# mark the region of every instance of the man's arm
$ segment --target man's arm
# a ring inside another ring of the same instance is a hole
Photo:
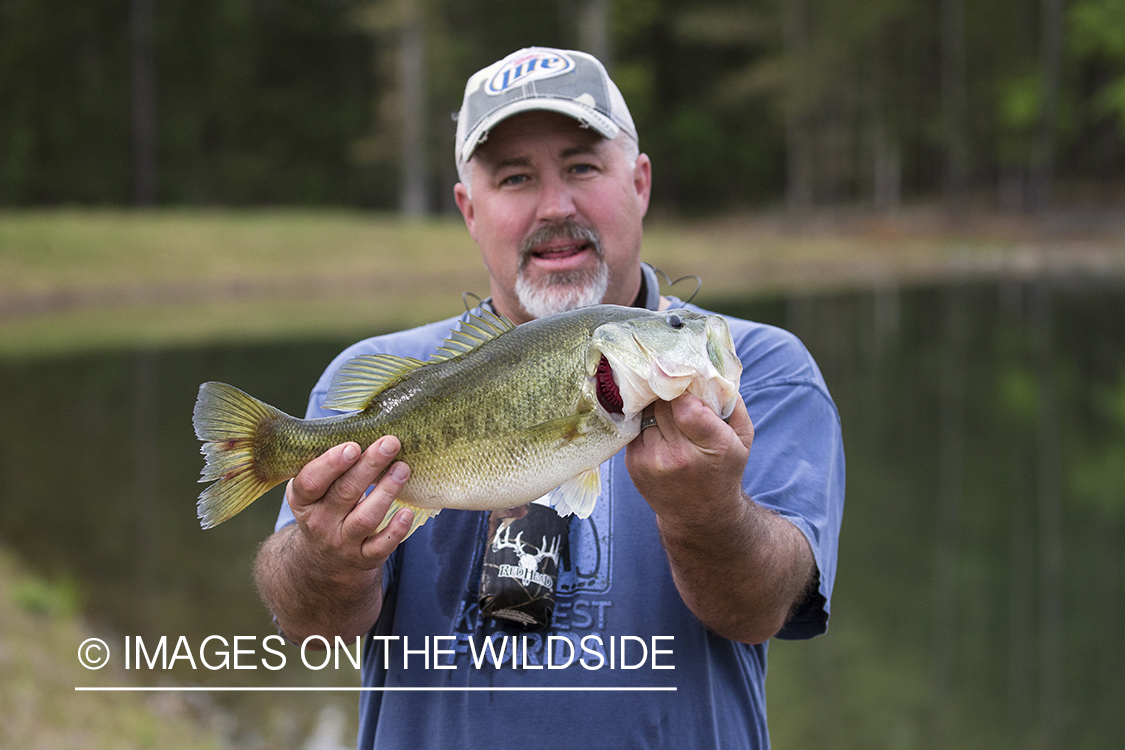
[[[627,448],[626,463],[635,485],[656,512],[658,526],[680,596],[696,616],[715,632],[730,639],[754,644],[769,639],[782,628],[794,606],[801,601],[813,579],[815,564],[809,543],[794,524],[744,495],[741,483],[755,431],[742,400],[726,423],[694,396],[685,394],[672,402],[658,402],[653,406],[658,429],[648,428]]]
[[[332,638],[337,635],[348,639],[369,631],[382,609],[382,565],[409,531],[412,519],[410,510],[400,510],[382,532],[374,533],[410,473],[406,464],[393,461],[401,447],[397,439],[387,435],[361,453],[355,442],[336,446],[305,466],[286,488],[286,498],[297,521],[272,535],[260,546],[255,565],[255,579],[261,597],[277,619],[281,632],[296,642],[314,634]]]

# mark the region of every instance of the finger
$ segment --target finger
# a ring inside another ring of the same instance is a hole
[[[739,398],[732,413],[726,420],[727,424],[737,433],[747,449],[751,448],[755,435],[755,428],[743,399]]]
[[[408,509],[404,508],[396,512],[387,527],[377,534],[369,537],[361,544],[361,555],[368,559],[380,559],[384,560],[392,554],[394,550],[406,537],[413,522],[413,512]]]
[[[641,430],[637,439],[644,444],[651,444],[660,440],[662,435],[659,423],[656,418],[656,406],[664,402],[657,401],[643,410],[641,420]]]
[[[367,448],[351,468],[342,473],[333,483],[324,496],[326,503],[337,508],[344,513],[349,513],[390,465],[401,448],[398,439],[392,436],[383,436]]]
[[[296,511],[313,504],[321,499],[339,476],[353,466],[360,455],[359,447],[354,441],[333,447],[304,466],[298,474],[290,482],[286,492],[287,498],[291,508]]]
[[[344,520],[344,532],[345,538],[355,542],[359,542],[375,532],[383,521],[391,505],[410,476],[410,469],[405,463],[398,461],[393,464],[384,475],[380,477],[371,490],[349,513]]]
[[[692,442],[698,444],[705,444],[710,441],[715,433],[722,425],[721,419],[697,397],[689,393],[684,393],[668,404],[672,417],[680,431]]]
[[[669,402],[671,415],[677,428],[687,440],[703,449],[725,443],[729,438],[730,427],[713,411],[694,395],[686,393]]]

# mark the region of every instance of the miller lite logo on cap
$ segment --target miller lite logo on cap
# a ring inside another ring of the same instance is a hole
[[[477,72],[467,82],[462,107],[456,119],[457,125],[455,157],[459,166],[467,162],[478,145],[486,139],[491,128],[503,120],[519,113],[537,110],[553,111],[573,118],[608,139],[614,139],[622,130],[636,140],[636,130],[623,98],[600,61],[585,52],[541,47],[533,47],[520,50]]]
[[[495,71],[485,87],[486,92],[491,95],[499,95],[513,87],[523,85],[530,82],[562,75],[575,69],[575,61],[561,51],[531,50],[515,54],[504,60],[500,67]]]

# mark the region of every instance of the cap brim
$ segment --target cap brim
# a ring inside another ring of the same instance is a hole
[[[615,139],[621,129],[609,116],[569,99],[532,98],[509,102],[485,116],[467,136],[461,151],[458,155],[460,164],[467,162],[490,130],[503,121],[517,114],[530,111],[551,111],[566,115],[591,128],[607,139]]]

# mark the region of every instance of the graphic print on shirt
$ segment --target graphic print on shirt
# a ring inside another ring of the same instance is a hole
[[[447,657],[447,664],[484,651],[491,639],[494,649],[488,653],[488,663],[498,667],[511,664],[516,638],[527,645],[527,664],[546,663],[546,634],[566,637],[579,652],[582,639],[589,635],[599,636],[602,642],[608,642],[607,621],[613,602],[608,596],[612,587],[611,569],[613,528],[610,495],[612,460],[603,464],[601,470],[601,494],[590,516],[584,520],[571,516],[568,528],[569,554],[557,556],[556,600],[550,630],[538,632],[505,626],[480,615],[480,590],[472,582],[462,597],[454,618],[455,656]],[[517,538],[522,548],[517,553],[528,557],[504,572],[533,581],[538,572],[537,562],[549,560],[552,552],[558,552],[550,538],[530,544],[519,536],[497,537],[514,552]],[[492,545],[482,544],[474,559],[476,570],[482,565],[483,549]],[[499,653],[505,635],[514,636],[511,648]],[[487,514],[482,514],[481,539],[487,536]],[[525,655],[521,652],[515,655],[520,665],[524,662]],[[470,582],[480,581],[479,576],[469,575]],[[555,642],[556,651],[566,645]]]

